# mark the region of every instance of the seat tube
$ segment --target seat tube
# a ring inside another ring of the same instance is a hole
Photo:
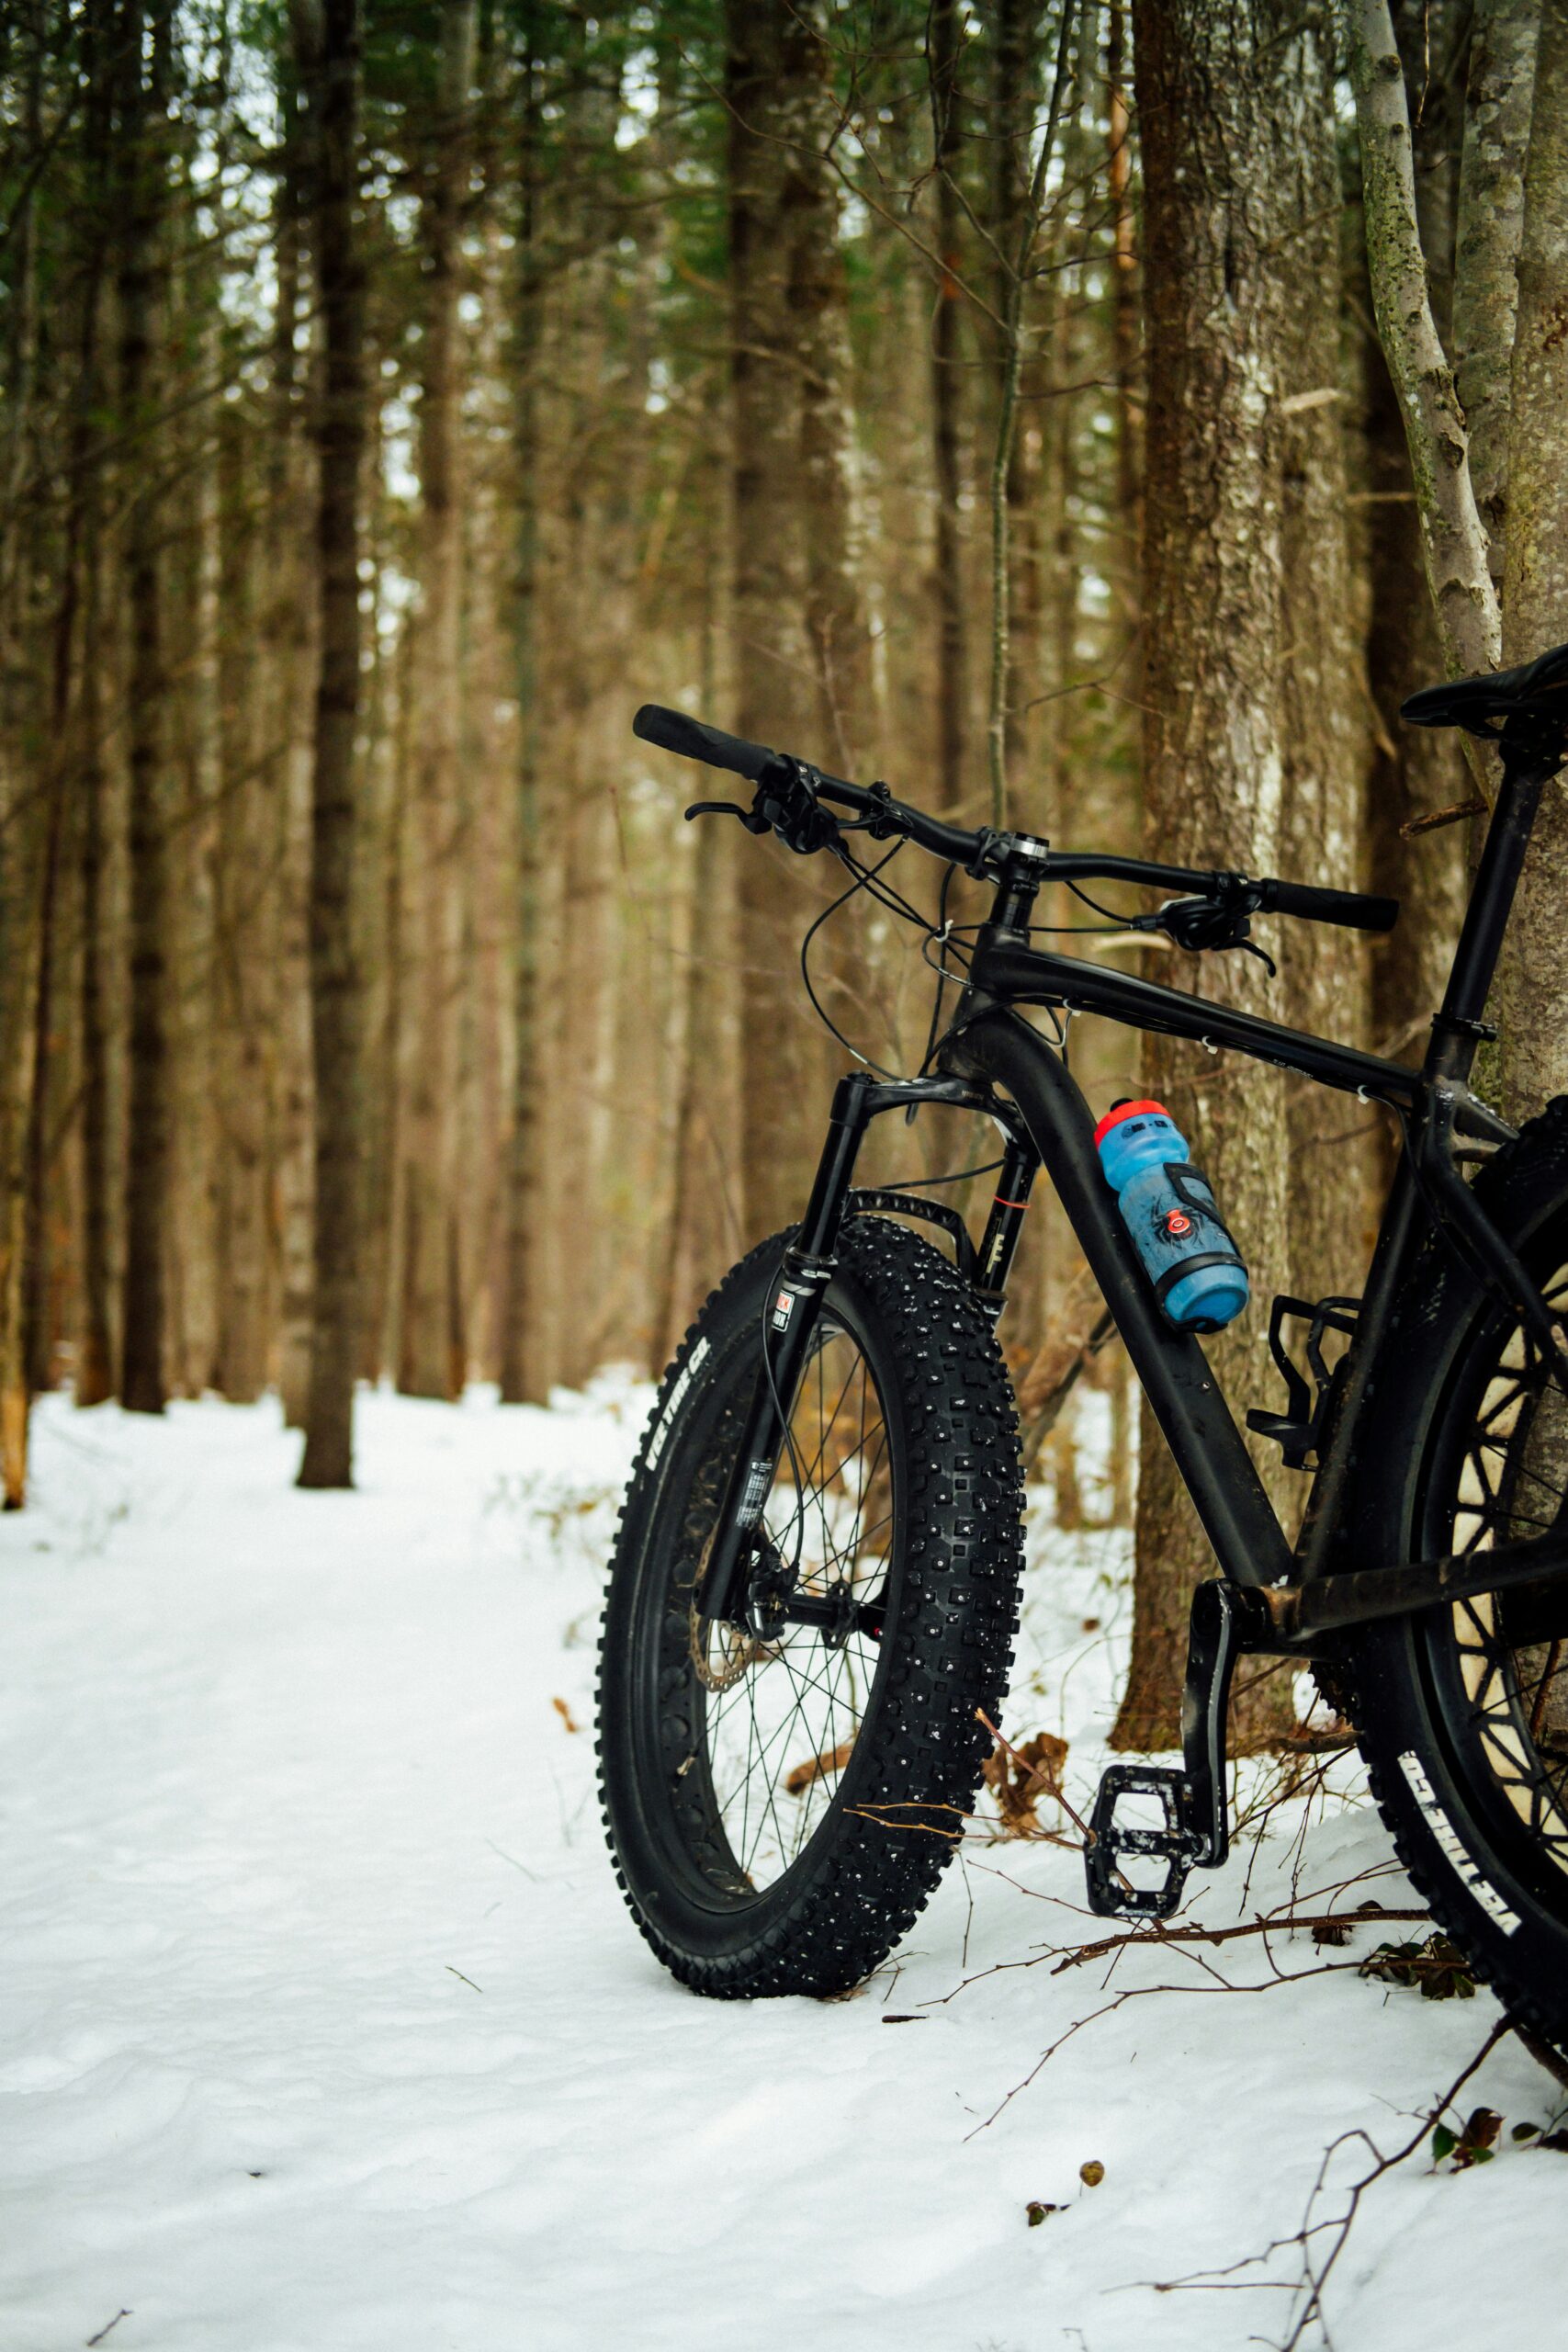
[[[1445,1024],[1462,1031],[1482,1021],[1544,785],[1558,771],[1558,758],[1533,752],[1511,752],[1505,746],[1503,777],[1494,807],[1438,1023],[1435,1050]],[[1462,1076],[1468,1072],[1468,1057],[1463,1070],[1449,1068],[1449,1075]]]
[[[828,1283],[837,1267],[836,1249],[859,1149],[873,1112],[875,1082],[858,1071],[840,1080],[834,1093],[828,1131],[805,1216],[795,1238],[786,1250],[765,1308],[761,1334],[762,1360],[727,1484],[696,1603],[699,1615],[714,1620],[733,1620],[744,1610],[758,1525],[776,1469]]]

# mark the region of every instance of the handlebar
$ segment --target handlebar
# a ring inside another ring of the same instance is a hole
[[[1264,881],[1260,910],[1276,912],[1314,922],[1380,933],[1391,933],[1399,918],[1400,901],[1392,898],[1320,888],[1275,879]]]
[[[1136,859],[1088,853],[1053,853],[1031,836],[955,827],[894,798],[886,786],[863,787],[665,707],[643,705],[633,717],[633,731],[639,739],[677,754],[739,775],[760,787],[758,807],[774,823],[767,786],[770,771],[811,795],[869,819],[873,837],[905,839],[979,877],[1001,877],[1010,862],[1028,861],[1030,881],[1100,879],[1193,891],[1260,911],[1378,933],[1392,931],[1400,912],[1399,900],[1215,870],[1190,869]]]
[[[637,711],[632,723],[634,735],[644,741],[689,759],[738,775],[755,783],[776,754],[767,748],[729,734],[685,714],[659,706],[644,705]]]

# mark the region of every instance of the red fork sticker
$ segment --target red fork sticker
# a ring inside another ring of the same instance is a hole
[[[1191,1221],[1180,1209],[1173,1209],[1167,1214],[1166,1229],[1168,1236],[1178,1238],[1186,1235],[1191,1231]]]

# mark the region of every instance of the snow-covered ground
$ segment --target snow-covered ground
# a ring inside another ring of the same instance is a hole
[[[1362,1979],[1352,1965],[1388,1928],[1324,1949],[1303,1932],[1269,1939],[1278,1982],[1257,1939],[1054,1969],[1053,1951],[1088,1939],[1078,1857],[1047,1842],[974,1842],[895,1963],[857,1998],[740,2007],[698,2002],[660,1973],[621,1908],[597,1823],[590,1717],[596,1611],[614,1508],[649,1392],[610,1378],[551,1411],[362,1399],[358,1493],[302,1496],[275,1406],[180,1405],[157,1423],[47,1399],[37,1419],[34,1507],[0,1525],[0,2352],[579,2352],[625,2345],[705,2352],[1219,2352],[1289,2335],[1300,2254],[1173,2293],[1151,2286],[1231,2265],[1298,2231],[1328,2143],[1356,2130],[1393,2150],[1479,2047],[1497,2014],[1488,1996],[1436,2003]],[[1419,2155],[1370,2189],[1325,2300],[1337,2352],[1561,2342],[1560,2234],[1568,2159],[1510,2138],[1514,2124],[1557,2121],[1556,2088],[1508,2037],[1460,2096],[1506,2118],[1495,2162],[1457,2175]],[[1038,1528],[1010,1734],[1065,1733],[1075,1803],[1093,1791],[1126,1605],[1123,1539]],[[1337,1904],[1410,1902],[1371,1815],[1288,1806],[1258,1852],[1197,1887],[1186,1916],[1221,1925],[1358,1880]],[[1325,2218],[1369,2158],[1353,2142],[1331,2164]]]

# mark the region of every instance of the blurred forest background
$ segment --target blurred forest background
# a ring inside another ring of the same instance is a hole
[[[718,821],[687,827],[683,805],[727,782],[647,751],[628,730],[643,698],[676,705],[967,820],[1012,822],[1078,844],[1394,892],[1407,915],[1393,939],[1269,925],[1274,980],[1251,958],[1196,960],[1116,938],[1079,943],[1396,1055],[1418,1053],[1461,905],[1470,827],[1422,818],[1483,803],[1485,773],[1397,727],[1415,684],[1568,637],[1546,455],[1562,447],[1564,10],[1554,0],[9,0],[0,11],[0,1422],[7,1501],[22,1499],[28,1397],[66,1381],[82,1403],[277,1388],[307,1436],[307,1483],[347,1477],[355,1377],[455,1396],[476,1377],[540,1399],[611,1357],[656,1369],[727,1262],[797,1210],[843,1063],[799,983],[799,942],[840,886]],[[1355,1289],[1389,1141],[1354,1103],[1080,1023],[1072,1051],[1095,1107],[1143,1088],[1163,1092],[1214,1178],[1257,1287]],[[827,1008],[867,1055],[912,1068],[924,1047],[933,980],[917,934],[860,901],[818,935],[815,971]],[[1005,1331],[1026,1417],[1078,1359],[1094,1305],[1043,1205]],[[1562,1025],[1535,1012],[1517,970],[1554,970],[1560,831],[1536,859],[1495,1083],[1538,1099]],[[976,1138],[937,1118],[878,1139],[877,1173],[962,1168]],[[1112,1489],[1097,1508],[1134,1510],[1134,1423],[1115,1351],[1084,1376],[1112,1395]],[[1145,1556],[1197,1560],[1163,1461],[1146,1460]],[[1239,1403],[1269,1392],[1257,1329],[1215,1350]],[[1076,1515],[1071,1398],[1044,1458]],[[941,876],[907,853],[893,876],[923,910]]]

